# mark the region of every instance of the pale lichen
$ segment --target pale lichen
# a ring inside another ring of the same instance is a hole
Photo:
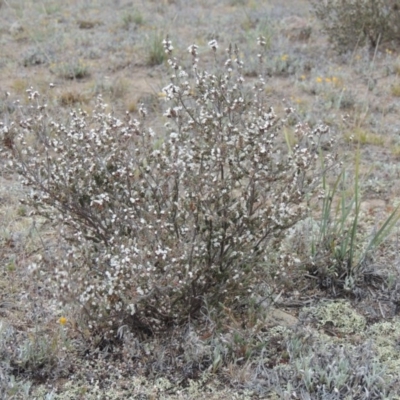
[[[318,327],[327,329],[332,328],[337,332],[341,334],[353,334],[365,331],[364,330],[366,325],[366,319],[352,308],[348,302],[344,301],[338,301],[336,302],[327,302],[308,310],[308,312],[316,318]]]
[[[370,326],[367,331],[368,338],[370,338],[377,353],[377,357],[380,362],[384,364],[388,373],[393,373],[398,374],[400,370],[400,356],[398,342],[399,344],[400,332],[400,319],[397,318],[392,321],[383,321]]]

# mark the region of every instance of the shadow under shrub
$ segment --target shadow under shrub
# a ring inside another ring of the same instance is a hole
[[[197,317],[203,307],[232,307],[253,297],[270,276],[268,255],[289,229],[307,214],[307,201],[320,184],[322,169],[329,165],[329,153],[323,166],[319,162],[319,143],[326,130],[319,127],[313,130],[303,123],[296,126],[296,145],[288,146],[281,128],[283,123],[264,100],[264,81],[261,77],[249,91],[242,76],[243,64],[236,51],[229,47],[224,65],[211,74],[198,68],[197,46],[191,46],[192,64],[186,71],[172,57],[169,61],[173,73],[170,84],[163,89],[166,101],[164,132],[154,132],[146,119],[146,110],[141,106],[137,120],[128,115],[122,120],[108,113],[100,97],[92,115],[76,110],[66,124],[52,117],[41,103],[37,92],[29,91],[31,102],[30,115],[3,128],[3,136],[16,168],[32,191],[28,201],[38,213],[59,227],[63,244],[43,268],[59,286],[58,294],[65,300],[77,302],[86,313],[89,326],[114,335],[122,325],[152,333]],[[211,41],[210,46],[218,65],[217,42]],[[172,47],[168,39],[163,42],[167,53],[171,57]]]

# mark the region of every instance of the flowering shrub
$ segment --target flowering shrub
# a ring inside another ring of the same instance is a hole
[[[295,145],[287,144],[281,129],[284,119],[279,119],[264,99],[264,81],[261,76],[249,91],[242,75],[243,64],[236,51],[229,47],[225,64],[214,73],[201,70],[198,65],[198,47],[192,44],[189,49],[192,59],[191,68],[185,69],[172,56],[172,43],[168,39],[163,42],[173,72],[170,84],[163,89],[166,101],[165,130],[156,133],[148,124],[146,110],[141,106],[137,120],[127,116],[120,119],[106,112],[106,107],[100,97],[92,116],[83,111],[74,111],[66,125],[50,117],[37,92],[30,90],[29,96],[32,102],[31,115],[2,128],[4,147],[13,155],[14,165],[32,191],[29,201],[38,213],[60,227],[64,243],[52,260],[53,274],[64,295],[78,302],[87,313],[90,326],[115,332],[122,324],[154,333],[198,316],[203,306],[218,308],[220,304],[230,307],[253,296],[270,275],[268,255],[285,235],[286,231],[306,215],[308,200],[318,187],[321,172],[319,143],[328,130],[318,127],[313,130],[300,122],[295,129]],[[218,43],[212,40],[209,46],[217,62]],[[327,153],[324,169],[330,163]]]

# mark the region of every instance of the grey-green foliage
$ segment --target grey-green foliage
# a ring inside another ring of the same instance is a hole
[[[17,355],[14,346],[16,333],[12,326],[11,326],[4,321],[0,321],[0,397],[6,399],[30,399],[29,394],[31,386],[31,382],[17,379],[13,374],[13,370],[15,369],[15,364]]]
[[[273,371],[269,371],[269,379],[282,399],[290,399],[292,394],[296,392],[296,398],[303,399],[373,399],[392,398],[396,391],[393,380],[390,375],[386,374],[384,365],[377,361],[375,352],[369,343],[358,345],[345,344],[313,338],[311,347],[309,339],[294,334],[287,341],[287,346],[290,357],[289,363],[276,366]]]
[[[328,35],[329,39],[339,52],[343,52],[354,49],[357,45],[364,45],[365,43],[374,48],[382,42],[400,41],[400,8],[397,0],[353,0],[349,1],[339,0],[329,0],[325,1],[311,0],[312,7],[317,18],[321,21],[323,31]]]

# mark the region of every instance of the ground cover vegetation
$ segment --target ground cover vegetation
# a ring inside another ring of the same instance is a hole
[[[398,344],[399,331],[398,186],[398,93],[400,67],[396,2],[386,1],[269,2],[235,1],[166,1],[97,3],[3,0],[0,4],[2,58],[0,84],[4,91],[0,103],[0,256],[0,395],[12,399],[201,399],[397,399],[400,395]]]

